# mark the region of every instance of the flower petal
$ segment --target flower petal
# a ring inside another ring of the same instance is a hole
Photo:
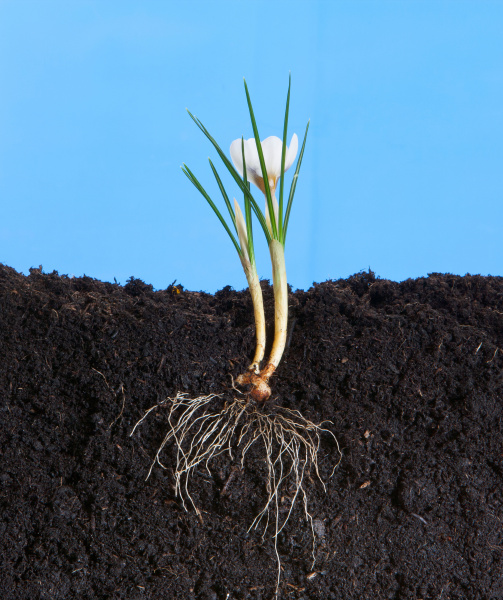
[[[287,149],[285,160],[285,172],[291,167],[296,157],[298,149],[298,136],[294,133],[291,139],[290,145]]]
[[[249,139],[244,141],[245,155],[246,165],[248,169],[256,173],[261,175],[261,169],[259,157],[255,140],[253,137]]]
[[[248,262],[250,262],[248,250],[248,239],[247,234],[246,223],[242,212],[238,202],[234,197],[234,203],[236,222],[236,226],[241,247],[244,257]]]
[[[270,136],[261,142],[268,178],[272,178],[276,179],[280,176],[281,172],[282,141],[277,136]]]
[[[256,185],[261,189],[263,188],[261,166],[254,137],[244,141],[244,146],[246,166],[247,176],[248,180]],[[231,158],[236,169],[243,177],[242,144],[242,139],[238,139],[233,141],[230,147]]]
[[[231,143],[230,150],[230,155],[236,169],[242,177],[243,175],[243,169],[242,152],[241,139],[236,139]]]
[[[270,182],[272,178],[275,186],[277,180],[281,174],[282,141],[276,136],[270,136],[261,142],[267,174]],[[248,180],[256,185],[264,194],[265,192],[261,166],[256,143],[254,137],[244,141],[244,147],[247,176]],[[233,141],[230,147],[230,154],[236,170],[243,176],[242,146],[242,139],[238,139]],[[293,134],[289,147],[287,147],[285,159],[285,172],[291,167],[296,157],[298,150],[298,138],[296,134]]]

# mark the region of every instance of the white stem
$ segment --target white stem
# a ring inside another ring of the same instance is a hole
[[[269,365],[273,365],[274,369],[277,367],[282,357],[286,343],[288,318],[288,291],[284,253],[284,247],[281,242],[273,239],[269,244],[273,273],[274,300],[275,302],[275,336],[269,360]]]
[[[254,311],[256,330],[256,349],[253,361],[250,365],[248,370],[258,375],[260,369],[260,364],[264,356],[265,350],[266,337],[265,320],[262,291],[255,264],[252,265],[249,261],[242,257],[241,261],[247,280],[251,294]]]

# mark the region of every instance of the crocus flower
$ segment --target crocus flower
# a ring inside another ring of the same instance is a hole
[[[262,141],[261,143],[271,194],[274,194],[278,180],[281,174],[282,142],[277,136],[271,136]],[[244,141],[244,148],[247,176],[248,180],[252,182],[265,194],[265,189],[260,162],[255,139],[251,138]],[[230,147],[230,154],[235,167],[242,177],[243,175],[242,144],[241,138],[233,141]],[[298,149],[298,139],[296,134],[293,134],[290,145],[286,150],[285,161],[285,172],[291,167],[296,157]]]

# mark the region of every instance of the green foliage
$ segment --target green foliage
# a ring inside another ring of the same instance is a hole
[[[264,215],[250,190],[250,184],[247,179],[244,145],[244,139],[242,138],[243,177],[241,177],[229,159],[199,119],[187,110],[188,114],[211,143],[217,152],[225,166],[243,194],[244,198],[244,211],[248,240],[248,254],[253,265],[255,261],[254,253],[252,222],[252,210],[257,218],[266,238],[268,245],[274,238],[284,245],[294,196],[300,169],[304,153],[309,123],[307,124],[302,146],[291,185],[286,210],[283,218],[284,200],[284,181],[287,144],[291,81],[291,75],[289,81],[285,112],[282,145],[279,203],[278,220],[274,211],[273,198],[268,178],[263,150],[247,84],[244,79],[245,92],[264,183],[264,187],[271,227],[270,232]],[[182,169],[184,173],[206,200],[226,230],[240,256],[244,255],[235,236],[214,202],[188,167],[184,163]],[[229,213],[234,229],[237,235],[236,219],[230,200],[216,169],[211,160],[208,160]]]

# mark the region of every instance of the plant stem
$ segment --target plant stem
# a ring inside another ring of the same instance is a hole
[[[254,311],[256,330],[256,349],[253,361],[247,369],[257,375],[260,370],[260,364],[264,356],[265,350],[266,336],[265,321],[262,291],[255,264],[250,263],[246,258],[241,257],[241,261],[247,280],[251,294]]]
[[[253,399],[258,402],[264,402],[269,399],[271,392],[268,382],[275,371],[282,357],[286,343],[288,318],[288,291],[284,253],[284,247],[282,243],[274,239],[270,242],[269,246],[273,271],[273,281],[275,304],[275,336],[268,363],[260,372],[258,375],[240,376],[237,380],[237,384],[251,384],[252,388],[250,394]]]
[[[269,245],[273,274],[273,282],[275,306],[275,333],[273,345],[266,370],[272,364],[275,370],[282,357],[286,343],[288,318],[288,291],[284,252],[284,247],[282,243],[273,239]]]

